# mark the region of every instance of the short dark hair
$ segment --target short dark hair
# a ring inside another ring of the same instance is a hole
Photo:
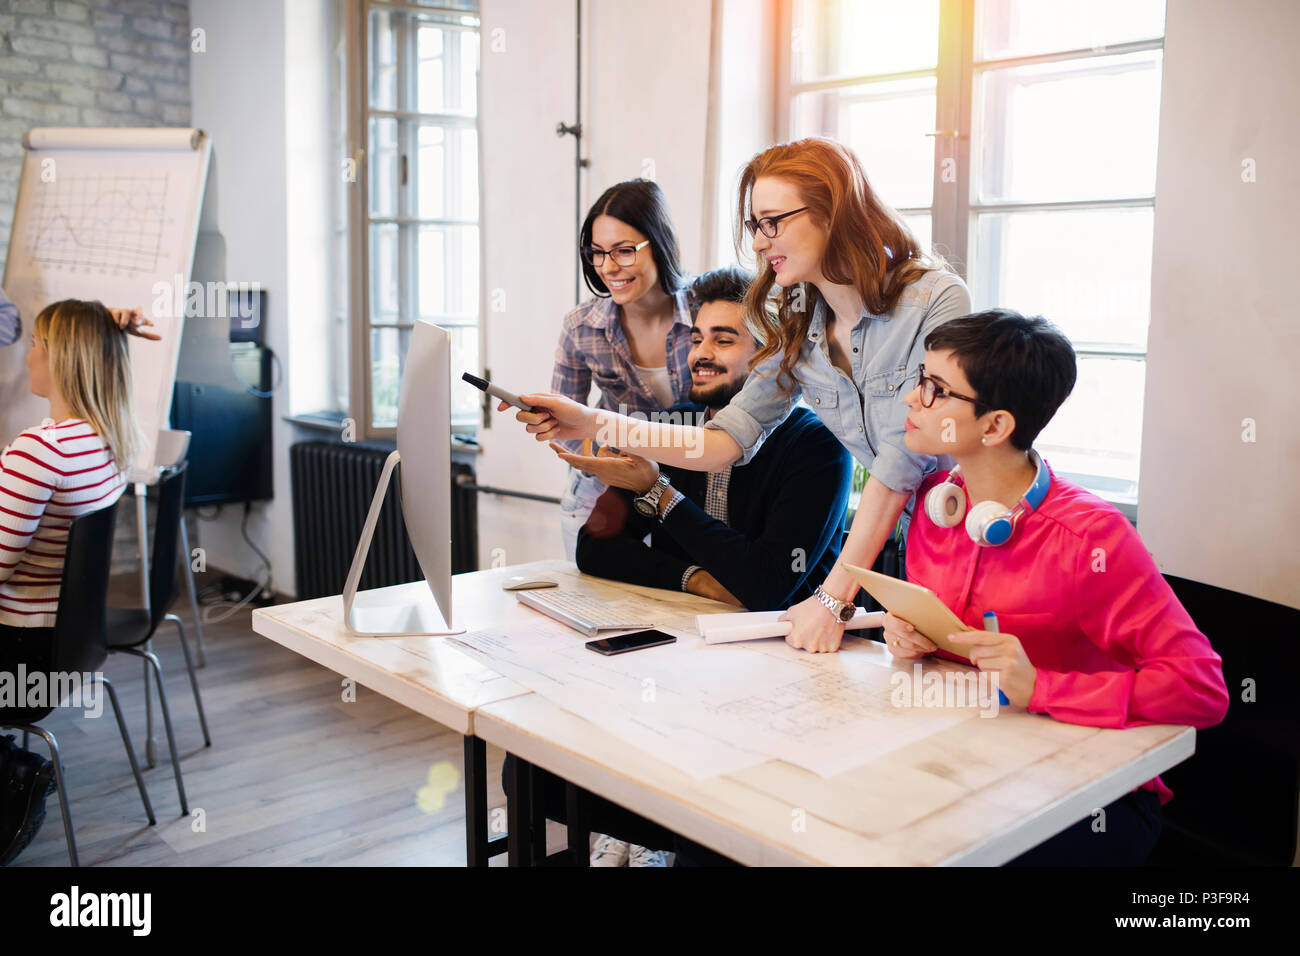
[[[607,189],[591,207],[580,229],[579,250],[591,245],[594,220],[601,215],[608,215],[638,230],[650,241],[650,250],[658,272],[660,287],[670,296],[686,284],[687,274],[681,264],[678,242],[669,214],[665,195],[655,182],[643,179],[634,179],[615,184]],[[608,297],[610,293],[595,267],[580,254],[583,275],[587,286],[597,297]]]
[[[1015,417],[1015,428],[1010,440],[1014,447],[1026,451],[1072,391],[1078,374],[1073,346],[1059,328],[1041,316],[1025,316],[1012,310],[998,308],[968,315],[946,322],[928,334],[924,343],[926,350],[950,350],[980,400],[974,409],[978,416],[994,409],[1005,409]]]
[[[701,274],[692,280],[688,289],[693,313],[707,303],[719,301],[743,304],[746,293],[754,278],[753,274],[737,265],[730,265]]]
[[[727,302],[743,307],[748,290],[755,278],[753,274],[738,265],[729,265],[702,274],[694,279],[688,288],[688,298],[693,325],[702,306],[714,302]],[[744,325],[758,348],[762,347],[766,340],[766,332],[761,324],[753,321],[742,311]]]

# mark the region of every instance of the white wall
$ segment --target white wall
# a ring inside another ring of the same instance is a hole
[[[1149,350],[1142,448],[1139,531],[1164,572],[1300,608],[1300,493],[1296,492],[1300,459],[1300,325],[1296,321],[1294,265],[1300,254],[1295,212],[1300,208],[1300,127],[1293,121],[1300,98],[1300,71],[1295,66],[1295,43],[1300,34],[1300,4],[1270,0],[1179,0],[1168,5],[1157,181]],[[1243,181],[1243,163],[1254,162],[1254,182]]]
[[[286,211],[286,145],[285,84],[286,0],[190,0],[191,25],[206,30],[206,52],[193,54],[191,66],[192,123],[213,135],[214,160],[209,188],[215,190],[215,201],[209,206],[220,240],[204,246],[220,250],[206,262],[196,262],[195,280],[257,281],[268,294],[267,343],[288,371],[288,217]],[[292,529],[287,449],[292,439],[292,428],[281,420],[288,411],[287,381],[273,399],[274,502],[256,506],[249,522],[249,536],[268,552],[274,569],[276,590],[293,592]],[[251,577],[260,563],[240,537],[241,508],[227,508],[218,522],[200,522],[198,540],[190,542],[205,549],[209,566]]]
[[[574,306],[573,277],[577,267],[572,137],[556,137],[556,122],[574,122],[575,4],[570,0],[483,0],[483,101],[487,317],[483,363],[504,386],[523,391],[549,389],[555,348],[564,314]],[[584,4],[584,154],[591,162],[583,177],[582,212],[612,183],[635,177],[653,177],[667,194],[686,268],[698,272],[711,265],[704,248],[714,215],[706,204],[705,143],[708,118],[710,4],[701,0],[664,0],[651,4],[591,0]],[[480,562],[486,567],[499,547],[510,564],[562,555],[557,506],[480,495]],[[481,431],[480,483],[558,497],[566,469],[507,415],[495,415],[491,428]],[[491,312],[492,296],[504,292],[505,312]],[[504,51],[493,52],[493,30],[503,29]]]

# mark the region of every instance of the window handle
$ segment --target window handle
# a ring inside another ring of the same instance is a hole
[[[401,186],[404,187],[408,185],[408,155],[404,153],[400,156],[399,173],[399,181]]]

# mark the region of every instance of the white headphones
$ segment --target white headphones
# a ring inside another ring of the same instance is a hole
[[[998,546],[1006,543],[1011,537],[1019,517],[1027,511],[1036,510],[1047,495],[1050,485],[1050,472],[1038,453],[1031,449],[1029,455],[1036,468],[1035,479],[1014,509],[1009,511],[999,502],[990,500],[976,503],[966,515],[966,496],[959,466],[953,468],[946,479],[928,492],[924,501],[926,515],[936,525],[947,528],[954,527],[965,517],[965,528],[969,537],[980,546]]]

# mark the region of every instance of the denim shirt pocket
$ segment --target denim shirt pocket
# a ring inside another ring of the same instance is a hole
[[[802,384],[801,388],[804,403],[817,414],[820,419],[831,428],[832,432],[838,434],[838,393],[835,388],[822,385],[808,384]]]
[[[907,392],[904,386],[907,380],[907,365],[898,366],[877,372],[868,376],[865,383],[865,392],[870,398],[877,399],[900,399]]]

